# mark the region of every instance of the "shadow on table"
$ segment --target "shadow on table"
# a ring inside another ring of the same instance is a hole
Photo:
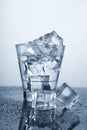
[[[75,127],[80,123],[79,118],[79,117],[69,110],[65,109],[62,110],[62,113],[59,114],[58,111],[60,110],[53,110],[55,109],[47,110],[38,110],[31,108],[31,103],[26,101],[23,102],[22,111],[22,115],[20,120],[19,129],[20,130],[71,130]]]

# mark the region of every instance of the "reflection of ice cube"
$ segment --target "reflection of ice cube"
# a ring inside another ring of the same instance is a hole
[[[56,90],[57,95],[57,99],[61,102],[67,107],[65,108],[71,108],[74,104],[74,103],[78,101],[79,97],[79,95],[70,87],[65,83],[63,83],[61,87]]]

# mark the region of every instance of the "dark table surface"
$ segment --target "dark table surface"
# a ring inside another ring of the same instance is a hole
[[[76,91],[80,96],[81,97],[79,102],[74,105],[71,110],[63,109],[59,108],[55,110],[47,110],[43,111],[39,110],[35,111],[35,110],[31,108],[31,106],[29,102],[24,102],[23,99],[22,91],[21,87],[0,87],[0,130],[87,130],[87,88],[74,88]],[[36,113],[36,116],[32,116],[35,115]]]

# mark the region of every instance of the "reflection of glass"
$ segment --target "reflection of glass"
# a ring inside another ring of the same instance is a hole
[[[22,111],[22,115],[20,121],[19,130],[71,130],[76,126],[79,124],[79,118],[78,116],[73,113],[75,112],[70,112],[69,110],[65,109],[64,108],[61,114],[58,114],[58,112],[59,110],[52,109],[48,110],[38,110],[31,108],[31,103],[29,102],[24,101]]]
[[[55,91],[57,86],[57,82],[59,75],[61,65],[64,51],[65,46],[63,44],[63,40],[55,31],[52,32],[41,37],[37,39],[32,42],[28,42],[23,44],[17,44],[16,47],[19,64],[19,66],[21,74],[22,82],[23,86],[24,98],[32,102],[32,106],[33,108],[37,107],[41,109],[46,109],[55,108],[56,106],[55,101],[56,95]]]

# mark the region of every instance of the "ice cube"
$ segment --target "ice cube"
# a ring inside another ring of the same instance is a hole
[[[63,57],[64,48],[66,47],[62,46],[53,46],[49,54],[51,57],[56,57],[57,56],[61,58]]]
[[[44,43],[49,43],[49,45],[63,45],[63,39],[54,31],[52,31],[52,32],[44,35],[43,37]]]
[[[45,73],[44,65],[42,64],[38,64],[40,63],[31,65],[30,66],[29,68],[33,75],[44,75]]]
[[[42,88],[42,90],[47,90],[45,91],[51,90],[49,83],[49,75],[45,75],[47,76],[41,76]]]
[[[37,76],[31,76],[29,77],[31,86],[31,90],[34,91],[40,91],[42,88],[41,76],[39,75],[35,75]]]
[[[54,44],[57,45],[61,45],[62,47],[63,43],[63,39],[54,31],[52,33],[53,35],[51,39]]]
[[[74,104],[74,103],[78,101],[79,97],[79,95],[69,86],[65,83],[64,83],[60,86],[62,87],[59,87],[56,91],[57,96],[57,100],[58,100],[64,104],[66,108],[71,108]]]
[[[43,39],[45,44],[49,42],[50,42],[52,36],[52,32],[50,33],[48,33],[43,36]]]
[[[59,54],[57,53],[61,51],[59,50],[61,50],[62,53],[63,49],[62,51],[63,45],[63,40],[55,31],[51,31],[53,32],[46,34],[43,36],[39,38],[34,40],[32,43],[37,46],[40,52],[41,56],[44,55],[44,56],[48,55],[52,55],[50,56],[54,55],[52,56],[57,55]],[[33,52],[30,48],[29,50],[33,53]],[[60,48],[62,49],[57,50],[59,49],[58,48]]]
[[[41,55],[42,53],[38,46],[36,46],[38,45],[33,42],[28,42],[27,52],[31,55]]]
[[[59,63],[54,59],[52,59],[48,60],[48,61],[44,63],[44,68],[47,73],[49,70],[53,70],[53,71],[57,69],[58,71],[59,65],[58,67]]]

